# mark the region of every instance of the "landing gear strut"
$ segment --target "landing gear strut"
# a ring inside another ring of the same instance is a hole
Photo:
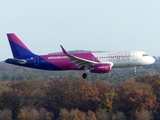
[[[84,70],[84,74],[83,72],[82,76],[84,80],[87,76],[87,72],[89,72],[89,67],[85,66]]]
[[[136,67],[134,67],[134,75],[137,76]]]

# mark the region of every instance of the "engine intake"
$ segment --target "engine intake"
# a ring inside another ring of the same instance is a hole
[[[90,72],[93,73],[109,73],[111,69],[111,65],[109,64],[100,64],[90,67]]]

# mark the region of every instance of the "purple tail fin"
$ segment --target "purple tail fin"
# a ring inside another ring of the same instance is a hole
[[[27,47],[14,33],[8,33],[7,35],[10,45],[14,58],[16,58],[26,56],[33,56],[34,55]]]

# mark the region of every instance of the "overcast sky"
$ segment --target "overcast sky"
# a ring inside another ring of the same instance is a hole
[[[24,1],[20,0],[1,0],[0,3],[0,61],[13,57],[12,56],[11,50],[5,33],[11,32],[15,33],[28,47],[33,53],[38,54],[46,54],[61,51],[60,44],[67,50],[81,50],[104,51],[110,51],[133,50],[138,50],[146,52],[153,56],[160,56],[160,0],[104,0],[37,0],[28,0]]]

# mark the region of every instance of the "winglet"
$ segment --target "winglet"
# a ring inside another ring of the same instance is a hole
[[[59,46],[62,48],[62,52],[65,54],[67,54],[66,50],[64,49],[62,45]]]

